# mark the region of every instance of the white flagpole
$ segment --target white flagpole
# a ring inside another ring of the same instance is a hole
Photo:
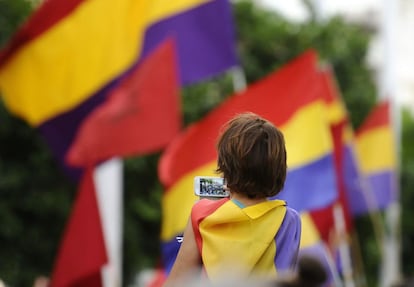
[[[391,107],[390,115],[395,133],[397,166],[395,181],[393,188],[397,189],[397,196],[395,201],[385,209],[385,222],[386,226],[383,243],[383,255],[380,273],[380,287],[387,287],[398,281],[401,276],[401,263],[400,224],[399,180],[400,156],[400,139],[401,135],[400,128],[401,123],[399,105],[396,96],[397,93],[395,63],[397,54],[395,49],[397,38],[395,37],[397,32],[396,28],[398,0],[383,0],[383,15],[382,28],[384,48],[384,59],[380,84],[380,100],[388,99],[390,103]]]
[[[108,264],[102,268],[102,277],[103,287],[122,287],[122,254],[123,224],[123,161],[119,158],[115,158],[105,162],[97,167],[94,172],[94,178],[97,198],[103,230],[108,259]]]
[[[355,287],[355,282],[354,282],[352,265],[351,260],[351,254],[348,239],[348,235],[346,229],[344,215],[342,205],[336,204],[333,210],[335,229],[339,241],[338,243],[339,255],[343,270],[343,274],[345,287]]]
[[[233,82],[233,87],[235,92],[241,92],[245,90],[247,86],[247,83],[244,71],[242,67],[240,66],[237,66],[233,67],[229,70],[231,74]]]

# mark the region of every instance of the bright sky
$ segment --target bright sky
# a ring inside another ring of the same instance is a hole
[[[399,103],[410,106],[414,112],[414,33],[411,31],[414,26],[414,1],[410,0],[388,0],[389,4],[392,1],[395,13],[392,17],[392,41],[390,58],[385,53],[384,38],[382,33],[379,33],[374,37],[370,47],[367,63],[379,72],[376,77],[378,83],[384,83],[384,76],[390,75],[382,73],[385,70],[391,71],[391,75],[388,85],[392,86]],[[318,13],[323,18],[329,17],[336,14],[341,14],[352,19],[358,19],[369,20],[376,24],[381,32],[382,18],[389,9],[383,9],[387,1],[383,0],[314,0]],[[307,16],[307,12],[301,0],[277,1],[279,0],[256,0],[256,2],[280,12],[287,17],[296,21],[303,21]],[[391,65],[392,69],[385,69],[383,68]],[[393,59],[390,63],[384,59]],[[385,88],[378,85],[380,91]]]

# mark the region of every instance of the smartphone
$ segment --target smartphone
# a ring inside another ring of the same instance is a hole
[[[228,191],[224,189],[224,179],[220,177],[202,176],[196,176],[194,179],[194,193],[201,198],[222,198],[230,196]]]

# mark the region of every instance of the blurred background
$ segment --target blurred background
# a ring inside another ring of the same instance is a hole
[[[351,261],[352,275],[342,261],[337,269],[339,278],[331,286],[387,286],[414,275],[414,225],[411,205],[414,201],[414,73],[414,34],[410,31],[414,21],[414,2],[409,0],[313,1],[236,0],[230,2],[233,23],[237,67],[228,67],[186,83],[181,83],[179,91],[182,130],[204,118],[224,101],[285,65],[309,49],[315,50],[321,63],[331,68],[353,130],[360,128],[378,102],[387,99],[391,102],[394,133],[396,140],[397,165],[395,169],[399,195],[380,209],[367,211],[352,217],[352,226],[344,236]],[[74,180],[73,173],[68,173],[45,137],[45,128],[29,118],[10,104],[15,96],[10,85],[26,85],[25,77],[8,77],[16,71],[10,67],[19,51],[29,46],[61,20],[44,20],[55,17],[45,12],[56,11],[62,18],[71,16],[74,10],[62,11],[56,1],[51,0],[47,9],[39,10],[46,5],[39,0],[0,0],[0,44],[2,48],[0,72],[0,279],[8,286],[32,286],[37,281],[40,287],[49,284],[38,278],[51,278],[58,268],[58,256],[62,243],[78,190],[79,178]],[[161,148],[122,157],[122,190],[120,223],[121,275],[118,283],[98,285],[76,282],[71,285],[55,283],[49,286],[148,286],[157,280],[158,271],[162,269],[163,246],[161,242],[161,231],[164,218],[162,201],[167,186],[159,176],[159,163],[167,144]],[[41,48],[25,58],[40,66],[43,57]],[[54,40],[64,42],[69,52],[76,49],[69,44],[77,42],[77,38],[65,39],[61,37]],[[327,230],[319,230],[327,239],[334,225]],[[134,62],[129,59],[122,69],[128,70]],[[48,73],[43,79],[42,86],[49,86]],[[79,6],[89,1],[71,1]],[[87,243],[82,237],[75,245]],[[326,245],[330,248],[335,245],[327,240]],[[91,245],[85,245],[81,250],[89,250]],[[65,54],[58,54],[59,58],[65,58]],[[65,279],[71,277],[63,271]],[[110,37],[102,30],[103,37]],[[56,65],[67,66],[60,61]],[[122,41],[120,36],[113,41]],[[17,106],[26,104],[22,100]],[[383,143],[378,142],[380,151]]]

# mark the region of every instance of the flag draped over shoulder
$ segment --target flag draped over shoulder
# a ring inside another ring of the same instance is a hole
[[[336,192],[333,155],[333,147],[323,98],[321,96],[321,87],[316,70],[317,61],[316,54],[312,51],[305,53],[284,67],[248,88],[245,92],[233,95],[200,121],[192,125],[172,142],[162,155],[159,166],[159,177],[167,189],[164,194],[162,204],[163,212],[161,237],[163,245],[164,262],[168,268],[174,260],[178,249],[178,244],[175,237],[183,231],[193,204],[196,198],[193,194],[193,178],[197,175],[214,175],[217,154],[215,148],[216,142],[221,126],[238,113],[249,111],[256,113],[271,121],[282,130],[285,136],[289,168],[285,187],[278,197],[287,201],[288,205],[299,211],[320,208],[329,204],[337,197]]]
[[[388,101],[384,101],[376,105],[360,127],[356,130],[356,149],[362,172],[365,178],[364,185],[364,193],[354,194],[354,198],[351,199],[353,203],[354,212],[356,215],[365,214],[372,211],[384,209],[397,198],[397,184],[396,173],[397,165],[395,135],[393,134],[393,130],[390,118],[390,105]]]

